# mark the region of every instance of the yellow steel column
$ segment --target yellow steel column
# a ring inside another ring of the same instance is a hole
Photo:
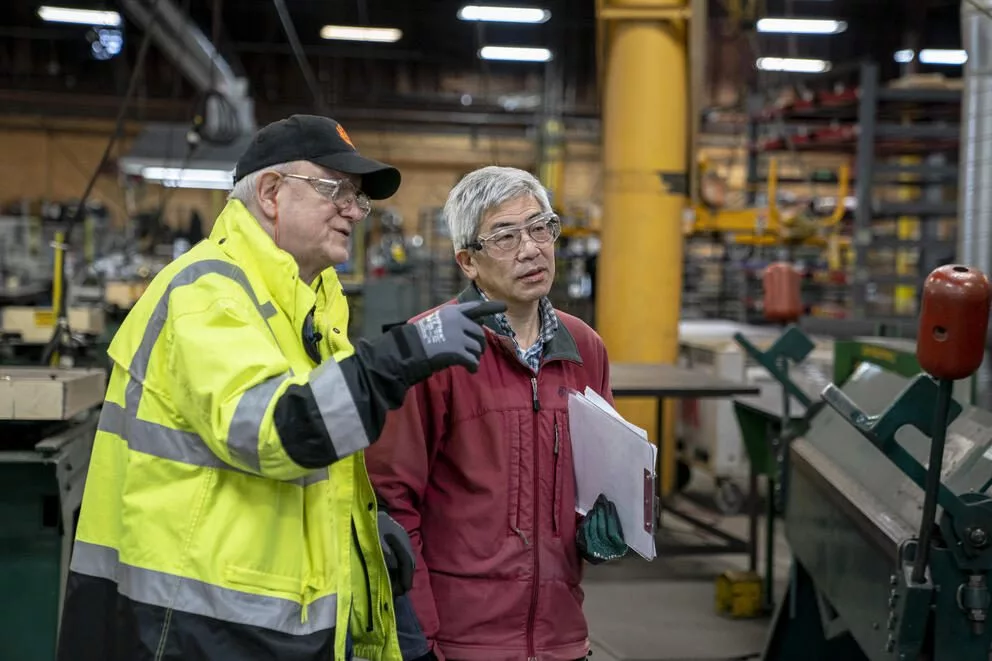
[[[599,19],[605,23],[600,33],[606,42],[602,50],[604,72],[603,139],[604,207],[601,251],[598,268],[596,323],[613,362],[671,364],[677,361],[683,261],[681,224],[686,203],[688,118],[686,2],[646,0],[599,0]],[[662,495],[668,495],[675,482],[674,402],[665,404],[665,428],[659,447],[663,458],[660,479]],[[617,402],[618,410],[630,421],[655,435],[655,401],[623,398]]]
[[[540,152],[538,168],[540,181],[551,193],[552,205],[559,213],[563,213],[565,209],[564,200],[564,128],[560,118],[550,118],[543,121],[540,128],[539,148]]]

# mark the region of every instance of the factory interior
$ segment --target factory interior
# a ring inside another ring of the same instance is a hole
[[[362,154],[399,168],[403,184],[391,198],[378,200],[350,238],[349,259],[336,267],[349,309],[348,338],[356,345],[451,299],[467,286],[442,211],[449,193],[464,175],[488,164],[521,168],[539,178],[560,221],[550,302],[594,328],[608,351],[615,410],[656,449],[653,471],[643,471],[643,524],[653,552],[629,551],[621,560],[583,567],[584,608],[592,661],[987,661],[992,658],[992,335],[987,334],[992,257],[992,0],[508,0],[472,5],[466,0],[58,0],[6,0],[0,34],[0,661],[55,661],[67,578],[92,449],[111,373],[110,342],[158,274],[207,237],[228,200],[235,165],[261,127],[297,113],[332,117]]]

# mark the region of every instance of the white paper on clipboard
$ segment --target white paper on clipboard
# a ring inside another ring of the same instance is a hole
[[[625,420],[598,394],[587,388],[585,393],[571,392],[569,396],[569,421],[577,495],[576,511],[583,516],[590,510],[599,494],[603,494],[613,502],[617,509],[626,542],[633,551],[648,560],[656,558],[655,529],[657,501],[655,491],[657,448],[647,440],[647,433]]]

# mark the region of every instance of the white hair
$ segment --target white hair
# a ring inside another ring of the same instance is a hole
[[[543,213],[552,211],[547,191],[532,174],[517,168],[497,166],[488,166],[476,170],[464,176],[450,192],[443,210],[443,214],[456,252],[465,248],[476,240],[484,216],[488,212],[511,200],[524,196],[532,196],[539,204]]]
[[[264,173],[269,172],[286,173],[296,162],[287,162],[265,167],[250,173],[244,176],[238,181],[234,185],[228,196],[228,200],[239,200],[247,206],[254,205],[254,202],[258,180]]]

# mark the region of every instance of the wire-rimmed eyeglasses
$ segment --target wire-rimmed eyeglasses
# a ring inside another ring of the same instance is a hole
[[[561,234],[561,225],[559,217],[553,213],[543,213],[533,218],[525,225],[500,229],[485,236],[480,236],[466,247],[479,251],[489,245],[498,252],[507,253],[517,250],[521,243],[524,231],[536,244],[545,244],[556,240]]]
[[[348,180],[325,179],[296,174],[283,174],[284,177],[307,181],[318,194],[335,203],[339,210],[344,212],[349,210],[354,205],[362,215],[362,219],[368,216],[371,210],[371,202],[367,195],[359,190]]]

